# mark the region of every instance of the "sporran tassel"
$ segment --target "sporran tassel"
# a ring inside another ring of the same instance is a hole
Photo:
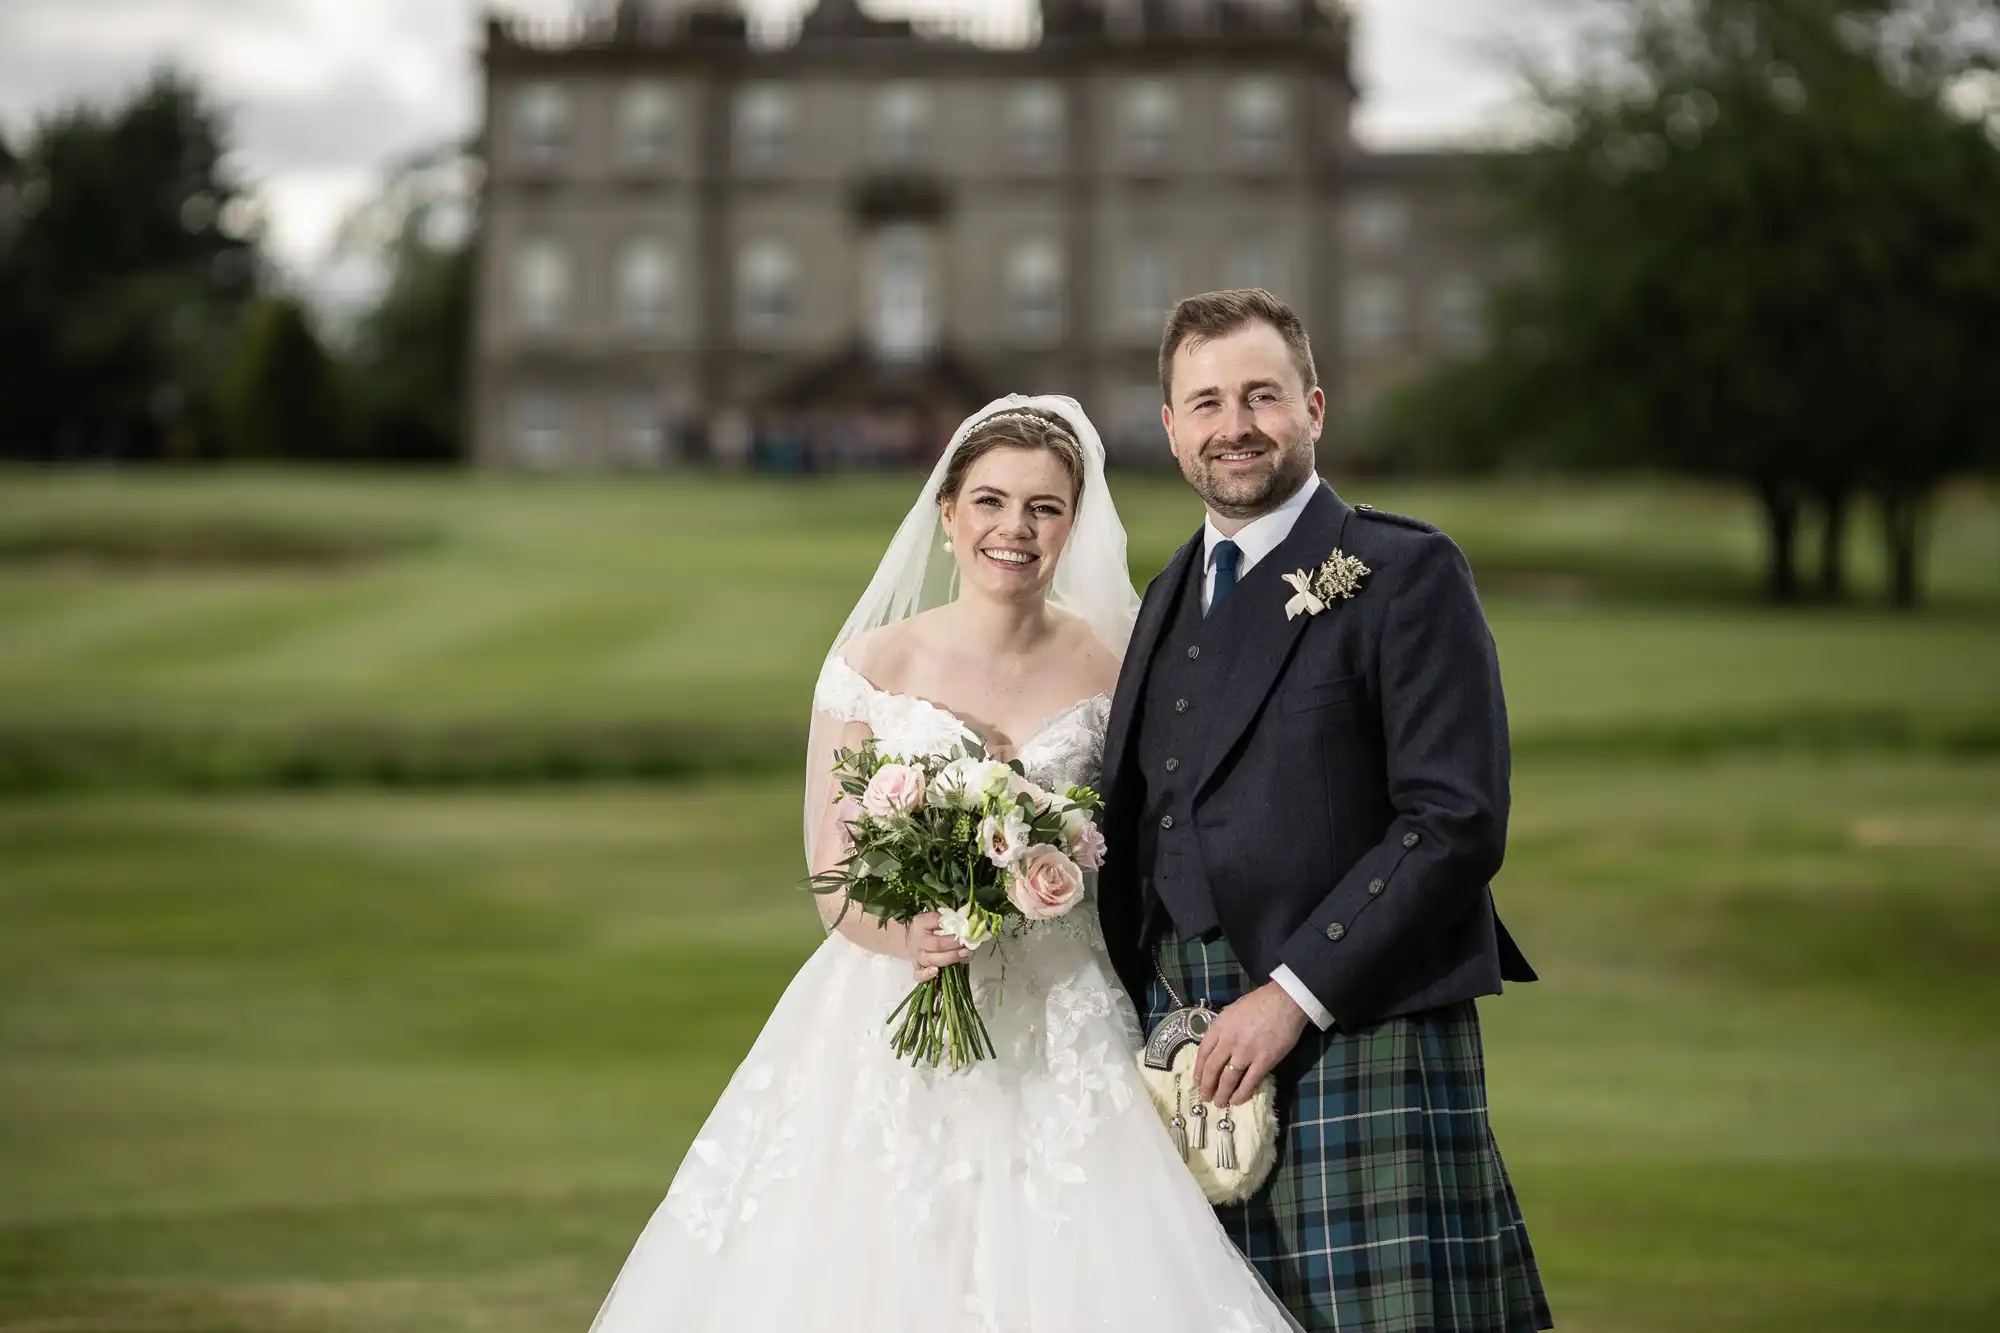
[[[1170,1140],[1184,1162],[1189,1158],[1189,1146],[1186,1121],[1181,1111],[1181,1077],[1176,1073],[1175,1080],[1175,1113],[1169,1125]]]
[[[1198,1097],[1191,1111],[1192,1119],[1191,1131],[1189,1136],[1191,1148],[1202,1151],[1207,1145],[1207,1107]]]
[[[1226,1108],[1218,1123],[1217,1143],[1213,1155],[1215,1165],[1218,1169],[1233,1171],[1238,1167],[1233,1130],[1233,1121],[1229,1112]]]

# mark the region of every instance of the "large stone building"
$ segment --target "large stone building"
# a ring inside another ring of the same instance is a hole
[[[1349,414],[1408,367],[1478,343],[1483,297],[1505,262],[1481,208],[1475,158],[1360,153],[1349,135],[1355,88],[1346,15],[1308,0],[1045,0],[1032,39],[998,46],[963,31],[870,19],[850,0],[822,0],[782,41],[756,40],[732,10],[625,0],[557,32],[491,19],[486,46],[485,182],[472,383],[475,447],[482,462],[513,467],[658,466],[703,457],[781,467],[864,465],[934,456],[950,423],[990,395],[1010,390],[1071,392],[1093,413],[1117,459],[1164,462],[1155,358],[1163,315],[1180,294],[1259,284],[1290,300],[1308,322],[1335,413]]]

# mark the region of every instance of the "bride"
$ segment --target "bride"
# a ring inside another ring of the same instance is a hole
[[[1103,953],[1092,902],[1058,921],[1018,928],[969,955],[928,916],[888,926],[823,897],[822,912],[839,923],[797,974],[703,1128],[599,1312],[592,1333],[849,1333],[1123,1333],[1267,1333],[1296,1327],[1228,1240],[1148,1103],[1134,1069],[1138,1022]],[[1006,397],[960,426],[830,653],[815,688],[805,816],[808,862],[818,871],[846,855],[830,771],[834,751],[871,735],[885,752],[938,755],[973,739],[1047,788],[1097,783],[1112,686],[1139,601],[1128,579],[1125,535],[1105,483],[1102,443],[1073,399]],[[998,1055],[958,1074],[911,1066],[892,1055],[885,1020],[914,981],[966,959]]]

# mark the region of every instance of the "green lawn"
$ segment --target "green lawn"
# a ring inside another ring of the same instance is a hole
[[[793,785],[769,780],[711,787],[467,795],[97,796],[0,804],[0,1107],[0,1329],[218,1330],[581,1330],[703,1114],[817,931],[796,894]],[[2000,763],[1735,761],[1692,769],[1546,765],[1519,781],[1520,818],[1499,897],[1548,980],[1486,1005],[1494,1113],[1566,1327],[1593,1330],[1988,1330],[2000,1309],[2000,890]]]
[[[705,1111],[818,931],[797,879],[797,736],[813,671],[912,489],[907,478],[788,484],[709,478],[306,477],[228,473],[134,476],[0,473],[0,1333],[435,1333],[582,1329]],[[1471,554],[1501,647],[1519,757],[1503,910],[1548,980],[1486,1006],[1494,1113],[1565,1328],[1595,1333],[1950,1333],[2000,1324],[2000,498],[1967,488],[1939,516],[1931,609],[1905,617],[1863,605],[1775,612],[1757,603],[1757,529],[1740,499],[1695,488],[1521,483],[1487,486],[1352,484],[1348,496],[1439,521]],[[278,791],[303,776],[439,781],[438,761],[485,746],[521,761],[453,771],[456,778],[606,773],[605,752],[734,757],[761,774],[702,782],[436,790]],[[1117,478],[1142,578],[1195,526],[1194,505],[1173,479]],[[94,791],[19,779],[42,757],[89,751]],[[209,795],[160,789],[199,778],[240,788]],[[1859,581],[1880,581],[1856,532]]]
[[[531,717],[541,724],[641,721],[703,728],[718,717],[789,752],[817,661],[863,585],[914,485],[907,477],[792,484],[691,477],[567,480],[216,475],[123,477],[0,475],[0,730],[90,723],[231,730],[324,723],[418,726]],[[1482,579],[1505,661],[1515,728],[1524,741],[1634,725],[1881,712],[1951,723],[2000,715],[2000,498],[1972,490],[1952,497],[1936,532],[1937,608],[1910,618],[1868,606],[1775,613],[1756,603],[1756,530],[1744,503],[1729,493],[1629,486],[1400,487],[1357,482],[1349,494],[1436,520],[1464,543]],[[389,546],[379,559],[105,565],[20,552],[151,533],[169,550],[221,525]],[[1142,583],[1195,525],[1199,513],[1177,478],[1126,477],[1113,482],[1131,530],[1134,567]]]

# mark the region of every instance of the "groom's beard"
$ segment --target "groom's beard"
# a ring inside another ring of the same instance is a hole
[[[1314,469],[1314,456],[1308,436],[1283,444],[1253,428],[1246,437],[1224,442],[1210,442],[1191,465],[1183,467],[1185,477],[1213,512],[1232,519],[1251,520],[1277,508],[1297,492]],[[1262,449],[1262,456],[1249,467],[1223,468],[1215,461],[1220,455],[1244,449]]]

